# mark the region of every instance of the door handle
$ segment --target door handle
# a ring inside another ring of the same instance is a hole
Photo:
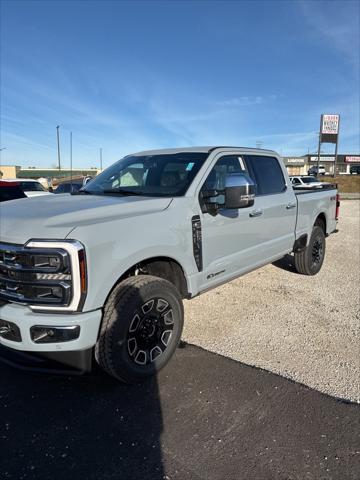
[[[296,207],[296,203],[290,203],[286,205],[286,209],[292,209]]]
[[[255,210],[249,213],[249,216],[252,217],[258,217],[262,215],[263,213],[263,211],[259,209],[257,210]]]

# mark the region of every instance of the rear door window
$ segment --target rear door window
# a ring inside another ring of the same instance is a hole
[[[286,190],[286,186],[284,176],[278,160],[274,157],[258,155],[247,155],[245,158],[251,176],[256,184],[256,196],[282,193]]]

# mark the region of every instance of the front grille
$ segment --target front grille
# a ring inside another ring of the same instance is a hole
[[[62,249],[53,249],[29,248],[18,245],[8,244],[1,243],[0,246],[0,301],[9,301],[34,305],[57,305],[66,306],[71,302],[72,292],[72,279],[70,258],[68,252]]]

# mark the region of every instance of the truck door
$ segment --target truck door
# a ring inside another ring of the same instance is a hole
[[[210,173],[201,187],[200,199],[204,191],[215,190],[223,190],[226,176],[231,173],[246,172],[257,184],[255,202],[253,206],[234,210],[229,210],[220,207],[216,214],[206,213],[201,213],[200,217],[202,228],[202,252],[203,268],[200,288],[205,289],[279,258],[292,250],[296,217],[296,200],[291,186],[287,189],[283,172],[276,157],[243,155],[234,153],[220,156],[217,160]],[[216,200],[220,205],[225,201],[221,196]]]
[[[260,212],[261,221],[259,234],[261,246],[261,256],[266,263],[274,261],[275,257],[278,257],[292,251],[293,246],[295,239],[295,230],[297,207],[296,196],[290,183],[287,187],[284,172],[285,167],[281,167],[279,160],[275,157],[264,155],[246,155],[245,160],[251,176],[256,184],[256,195],[254,207]]]

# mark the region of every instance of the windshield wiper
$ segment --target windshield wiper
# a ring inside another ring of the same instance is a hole
[[[139,196],[144,196],[144,193],[140,192],[137,192],[125,189],[109,189],[107,190],[103,190],[103,192],[101,193],[108,194],[112,194],[127,195],[132,196],[130,195]]]

